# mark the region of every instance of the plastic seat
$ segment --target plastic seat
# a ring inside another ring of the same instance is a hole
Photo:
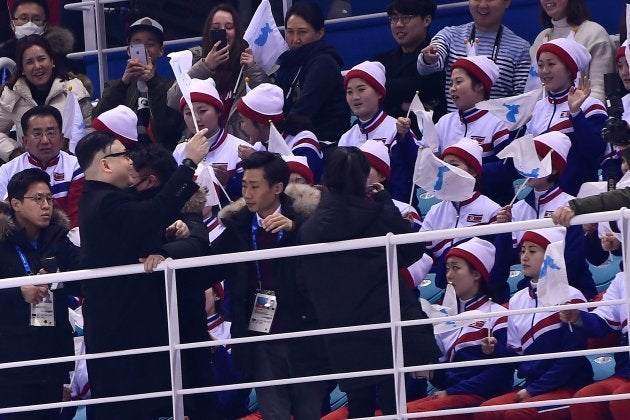
[[[510,273],[508,279],[508,283],[510,287],[510,296],[514,295],[518,290],[518,283],[525,278],[524,276],[521,265],[514,265],[510,267]]]
[[[427,192],[421,188],[418,188],[416,192],[418,200],[418,209],[420,212],[422,217],[424,218],[432,206],[437,203],[441,202],[441,200],[437,198],[433,195]]]
[[[426,277],[417,288],[420,293],[420,297],[425,299],[432,303],[436,303],[440,300],[444,290],[436,286],[435,281],[435,277],[436,277],[434,273],[428,273]]]
[[[614,374],[615,362],[613,354],[605,354],[591,355],[587,357],[592,366],[594,374],[593,379],[597,381],[608,378]]]
[[[613,257],[599,266],[595,266],[589,263],[589,268],[592,274],[594,282],[598,292],[600,292],[607,289],[608,286],[612,281],[616,275],[616,274],[620,272],[620,266],[621,256],[611,256]]]

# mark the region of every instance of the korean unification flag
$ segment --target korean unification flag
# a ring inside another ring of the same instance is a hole
[[[85,134],[85,126],[83,117],[77,97],[69,90],[66,97],[66,101],[62,118],[62,131],[64,138],[69,139],[69,150],[74,154],[76,146],[79,141]]]
[[[195,181],[205,193],[206,200],[205,207],[211,207],[215,205],[220,205],[220,202],[217,190],[220,190],[220,185],[213,168],[209,165],[204,163],[200,163],[197,168],[195,174]]]
[[[460,202],[470,198],[474,194],[475,178],[463,170],[453,166],[437,158],[429,148],[419,149],[413,176],[415,184],[433,195],[437,198],[443,200]]]
[[[293,155],[292,151],[286,142],[273,123],[270,124],[270,129],[268,147],[268,151],[273,153],[277,153],[282,156]]]
[[[172,69],[178,85],[185,101],[191,110],[193,110],[190,92],[190,87],[191,79],[188,72],[192,66],[192,52],[189,50],[175,52],[167,54],[170,59],[169,63]]]
[[[410,105],[410,111],[416,115],[418,126],[422,134],[422,141],[435,153],[437,153],[439,149],[439,139],[432,119],[433,115],[433,111],[427,111],[416,93]]]
[[[458,316],[458,305],[455,289],[451,284],[447,284],[445,293],[442,305],[432,304],[425,299],[420,299],[422,308],[429,318],[442,318],[448,316]],[[434,334],[441,334],[483,321],[486,319],[481,311],[475,310],[471,310],[459,315],[464,316],[481,314],[480,318],[468,319],[453,319],[434,324]]]
[[[532,178],[536,179],[546,177],[550,175],[552,171],[551,153],[548,153],[541,161],[539,158],[535,148],[533,136],[529,134],[514,140],[498,153],[497,157],[501,159],[512,158],[517,172],[522,176],[526,178]]]
[[[542,87],[516,96],[502,98],[492,99],[480,102],[476,104],[476,108],[488,111],[504,122],[509,131],[513,131],[525,125],[530,119],[537,101],[542,97]]]
[[[267,74],[271,74],[275,69],[275,65],[278,58],[284,51],[288,50],[288,46],[277,27],[273,17],[269,0],[262,0],[259,6],[254,14],[246,31],[243,37],[248,43],[252,50],[256,62]]]
[[[543,306],[553,306],[563,304],[571,301],[571,292],[568,280],[564,255],[564,241],[557,241],[548,245],[545,254],[539,277],[537,291],[538,296]]]

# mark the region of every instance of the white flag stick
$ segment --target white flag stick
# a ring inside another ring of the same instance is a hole
[[[244,71],[245,65],[242,65],[237,79],[236,83],[232,92],[232,97],[235,97],[239,85]]]
[[[489,303],[490,309],[489,307],[489,312],[492,313],[492,302],[493,304],[492,298],[489,298]],[[488,338],[489,340],[492,336],[492,331],[491,327],[488,327]],[[489,317],[488,321],[492,320]]]
[[[527,182],[530,178],[526,178],[523,182],[519,187],[511,201],[510,200],[509,206],[512,206],[514,202],[520,193],[524,188],[525,187]]]

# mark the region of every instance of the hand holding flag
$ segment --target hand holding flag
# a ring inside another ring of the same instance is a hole
[[[247,28],[243,37],[248,43],[252,50],[255,60],[258,64],[267,74],[271,74],[274,70],[275,65],[278,58],[284,51],[288,50],[288,46],[277,27],[273,17],[269,0],[262,0],[255,12]]]

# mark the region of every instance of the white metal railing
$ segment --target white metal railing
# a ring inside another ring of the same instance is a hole
[[[0,414],[25,411],[151,398],[168,397],[172,399],[175,419],[183,419],[183,395],[235,389],[390,374],[394,375],[398,403],[397,414],[383,418],[399,419],[544,406],[550,402],[531,402],[489,407],[483,407],[443,410],[438,412],[406,414],[404,374],[408,372],[534,360],[630,351],[630,346],[619,346],[602,349],[596,349],[461,362],[432,364],[419,366],[403,366],[401,328],[413,325],[420,325],[448,321],[452,317],[404,321],[400,319],[398,270],[396,258],[396,245],[465,236],[475,236],[551,227],[553,222],[549,219],[536,220],[408,234],[310,245],[165,261],[156,270],[165,272],[165,279],[169,334],[169,344],[163,346],[102,353],[5,363],[0,364],[0,370],[16,367],[155,352],[169,351],[172,382],[172,390],[124,396],[6,408],[0,408]],[[176,279],[176,270],[194,267],[335,252],[385,246],[388,268],[389,284],[390,322],[370,325],[334,328],[318,330],[182,344],[179,343]],[[184,389],[181,380],[181,367],[179,355],[181,350],[229,344],[237,344],[329,334],[386,328],[392,329],[393,368],[372,371],[341,373],[261,382],[251,382],[220,386]],[[143,273],[142,264],[50,274],[49,282],[89,281],[96,278]],[[579,216],[572,220],[573,225],[621,219],[622,244],[628,243],[630,210],[624,209],[617,211]],[[624,304],[629,301],[630,288],[628,275],[626,278],[626,299],[606,302],[594,302],[564,305],[548,308],[535,308],[500,312],[502,316],[530,313],[556,311],[560,308],[573,309]],[[554,405],[569,403],[573,404],[630,398],[630,394],[623,394],[561,400],[554,400]],[[35,276],[0,279],[0,289],[36,284],[42,281]],[[493,317],[497,314],[458,315],[458,319],[467,318]],[[627,258],[627,247],[623,246],[625,265]]]

